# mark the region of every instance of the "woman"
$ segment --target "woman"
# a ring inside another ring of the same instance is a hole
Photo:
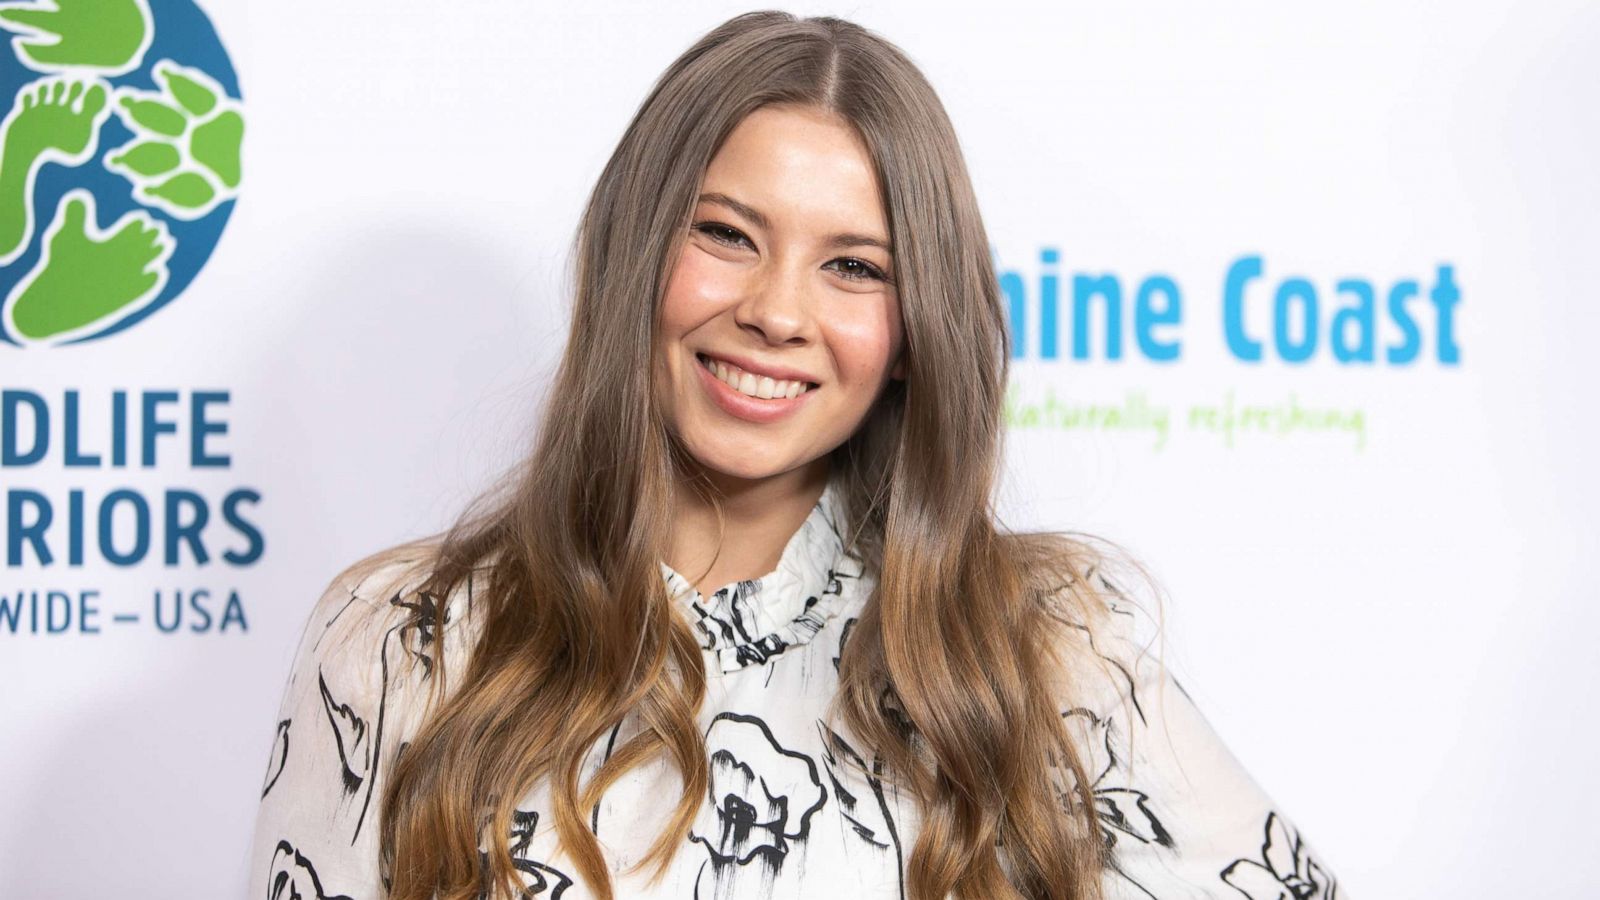
[[[257,824],[252,887],[274,897],[897,897],[1335,897],[1334,883],[1155,661],[1142,652],[1145,620],[1104,574],[1108,556],[1083,539],[998,533],[991,510],[1008,345],[988,243],[954,132],[931,87],[897,48],[846,21],[762,11],[730,19],[673,62],[636,115],[596,185],[578,230],[574,322],[533,454],[445,535],[378,554],[337,577],[312,614],[288,685]]]

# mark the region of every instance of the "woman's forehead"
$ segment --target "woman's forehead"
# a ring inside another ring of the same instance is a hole
[[[810,108],[764,107],[747,116],[732,132],[709,164],[698,201],[713,202],[737,212],[754,227],[819,229],[868,236],[887,244],[888,228],[874,162],[854,129],[837,117]]]

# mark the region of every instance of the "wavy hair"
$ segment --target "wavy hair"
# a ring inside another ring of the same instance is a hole
[[[748,113],[771,103],[824,109],[856,129],[874,161],[893,243],[906,343],[906,378],[890,383],[857,433],[830,453],[830,470],[841,478],[847,540],[876,584],[839,659],[840,687],[831,710],[917,799],[923,823],[905,868],[911,898],[1098,898],[1107,855],[1087,775],[1060,714],[1061,622],[1091,622],[1102,609],[1087,577],[1096,557],[1089,543],[1063,535],[1000,533],[992,506],[1010,344],[985,230],[954,130],[932,87],[902,50],[848,20],[764,11],[740,15],[711,30],[670,65],[635,114],[590,195],[575,238],[571,329],[531,452],[443,533],[362,560],[347,575],[424,548],[422,592],[446,597],[477,569],[486,572],[472,605],[483,626],[453,693],[436,665],[428,714],[382,790],[379,838],[392,899],[517,895],[508,838],[517,799],[543,779],[560,845],[600,897],[613,896],[609,870],[583,814],[628,770],[660,755],[677,768],[684,788],[669,822],[637,865],[663,875],[694,820],[709,781],[697,714],[707,688],[701,651],[686,618],[674,610],[659,571],[675,490],[691,489],[687,453],[669,430],[651,387],[659,306],[708,164],[728,134]],[[638,714],[642,728],[581,785],[582,762],[596,742],[628,714]],[[487,865],[479,855],[488,828]]]

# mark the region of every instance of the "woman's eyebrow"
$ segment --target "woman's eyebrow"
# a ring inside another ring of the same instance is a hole
[[[750,206],[726,194],[719,192],[707,192],[699,195],[699,201],[719,204],[732,210],[764,230],[770,230],[770,222],[764,214]],[[869,246],[876,247],[892,255],[892,249],[885,239],[863,234],[846,232],[831,235],[824,239],[824,245],[831,248],[843,248],[859,246]]]

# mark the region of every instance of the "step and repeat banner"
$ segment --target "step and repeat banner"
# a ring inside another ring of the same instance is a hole
[[[1600,864],[1584,844],[1597,785],[1588,694],[1597,681],[1597,410],[1600,259],[1600,8],[1579,3],[1158,4],[802,4],[791,11],[845,15],[895,40],[927,71],[955,122],[982,202],[1015,342],[1001,511],[1010,527],[1080,530],[1119,542],[1166,590],[1167,658],[1208,718],[1339,877],[1339,897],[1590,897],[1600,890]],[[290,657],[311,605],[336,571],[370,551],[440,529],[525,448],[565,333],[570,240],[587,191],[654,78],[700,34],[746,7],[714,4],[234,0],[11,0],[0,9],[0,739],[0,897],[264,897],[245,881],[247,848]]]

